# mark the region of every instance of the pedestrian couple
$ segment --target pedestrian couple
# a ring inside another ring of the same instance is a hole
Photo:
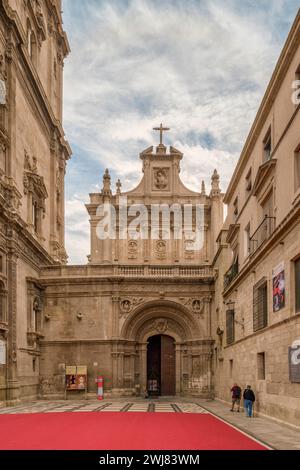
[[[244,405],[247,417],[251,417],[252,415],[253,405],[255,401],[255,395],[253,391],[252,390],[250,385],[247,385],[247,386],[243,393]],[[236,403],[237,406],[237,412],[239,412],[240,406],[241,395],[242,391],[240,387],[235,383],[231,389],[232,395],[232,407],[230,411],[234,412],[234,407]]]

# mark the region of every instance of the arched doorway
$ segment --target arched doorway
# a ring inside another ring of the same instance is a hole
[[[148,394],[151,396],[155,396],[162,395],[160,396],[176,395],[176,360],[175,341],[171,336],[165,335],[155,335],[148,338],[147,353],[147,382]]]

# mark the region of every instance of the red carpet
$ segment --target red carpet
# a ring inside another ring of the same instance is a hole
[[[108,412],[104,413],[83,412],[77,413],[67,413],[31,414],[0,415],[0,450],[7,450],[140,450],[256,450],[265,449],[263,446],[209,414],[167,413],[141,413],[137,412],[127,413]]]

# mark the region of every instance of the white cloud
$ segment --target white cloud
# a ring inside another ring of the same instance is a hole
[[[114,1],[92,1],[64,0],[65,16],[72,52],[65,65],[65,126],[70,143],[83,150],[90,161],[100,169],[110,167],[113,177],[122,179],[124,191],[132,188],[140,179],[141,164],[138,155],[143,149],[157,142],[158,136],[153,134],[152,127],[163,122],[172,128],[166,142],[178,147],[185,155],[182,164],[182,180],[193,189],[199,189],[202,177],[208,185],[213,168],[217,168],[220,173],[222,188],[226,187],[282,45],[282,38],[278,37],[276,26],[270,27],[277,16],[285,14],[286,1],[261,2],[261,8],[256,5],[245,12],[240,3],[233,0],[225,2],[220,0],[197,2],[190,0],[185,2],[144,0]],[[78,199],[73,195],[81,181],[67,181],[70,195],[67,205],[68,220],[78,227],[78,231],[67,230],[68,249],[72,262],[86,259],[80,253],[83,237],[88,237],[87,212],[78,208],[82,201],[88,202],[89,187],[81,188],[82,198]],[[70,165],[81,165],[79,155]],[[91,173],[91,186],[94,181]]]

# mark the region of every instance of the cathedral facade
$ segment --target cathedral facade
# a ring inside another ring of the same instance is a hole
[[[62,127],[63,62],[69,51],[68,39],[62,27],[61,0],[2,0],[0,28],[0,404],[13,404],[21,400],[61,398],[65,396],[67,366],[87,366],[87,397],[96,397],[96,375],[103,375],[105,396],[192,396],[230,401],[230,389],[234,381],[243,387],[250,383],[257,394],[257,412],[295,425],[299,424],[300,408],[300,123],[300,13],[296,17],[246,142],[226,193],[221,193],[218,171],[214,171],[209,189],[199,180],[199,193],[186,188],[180,178],[180,167],[185,157],[175,147],[163,145],[162,126],[160,143],[141,152],[141,178],[137,187],[125,193],[119,180],[113,186],[109,170],[104,171],[102,191],[90,195],[86,208],[90,223],[91,247],[87,265],[68,265],[64,242],[64,175],[71,152]],[[225,222],[223,216],[224,203],[229,207]]]
[[[64,364],[82,362],[88,366],[90,391],[94,389],[94,379],[98,372],[103,373],[106,395],[147,395],[149,381],[154,380],[156,392],[163,395],[186,394],[208,397],[213,395],[212,372],[212,347],[211,314],[213,306],[214,273],[211,266],[215,245],[214,241],[223,221],[223,206],[217,171],[213,174],[211,192],[206,196],[204,185],[199,193],[186,189],[179,177],[182,154],[172,146],[169,151],[162,143],[155,150],[151,147],[140,154],[143,167],[143,176],[137,188],[125,193],[121,193],[121,183],[117,181],[116,194],[112,192],[109,171],[104,172],[102,193],[91,194],[87,209],[90,216],[91,236],[91,249],[88,266],[50,266],[42,270],[40,278],[45,297],[44,312],[48,319],[44,326],[43,339],[40,343],[41,351],[41,382],[43,395],[56,394],[64,390]],[[176,238],[176,231],[185,219],[184,209],[191,208],[191,227],[195,231],[197,206],[201,208],[203,233],[198,247],[191,246],[195,241],[188,229]],[[106,204],[112,207],[116,214],[117,236],[109,232],[107,239],[101,239],[99,224],[103,217],[98,210]],[[125,214],[129,215],[124,228],[131,228],[138,212],[137,231],[120,236],[120,213],[125,199]],[[168,211],[168,222],[161,220],[164,207]],[[156,223],[153,214],[156,209],[161,214]]]

